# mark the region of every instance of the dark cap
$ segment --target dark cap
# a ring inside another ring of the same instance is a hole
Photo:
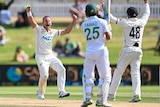
[[[67,41],[71,40],[67,37],[64,39]]]
[[[86,10],[85,8],[86,16],[92,16],[96,15],[97,11],[97,9],[96,5],[92,4],[88,4],[87,6],[86,4]]]
[[[19,44],[17,47],[17,49],[21,49],[22,48]]]
[[[134,7],[129,7],[127,10],[127,15],[131,17],[137,17],[138,16],[138,12],[136,8]]]

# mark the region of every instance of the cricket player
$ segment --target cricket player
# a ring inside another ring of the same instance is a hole
[[[108,98],[110,100],[115,100],[116,92],[121,81],[121,78],[127,66],[130,65],[131,69],[132,84],[133,90],[133,98],[128,102],[136,102],[141,101],[141,85],[140,72],[140,68],[142,57],[142,48],[141,50],[142,44],[142,39],[145,25],[146,25],[150,15],[150,9],[149,5],[148,0],[144,0],[145,5],[144,6],[144,13],[142,17],[141,18],[137,18],[138,14],[138,12],[136,8],[134,7],[129,7],[127,10],[128,19],[121,19],[114,17],[111,13],[110,16],[110,20],[114,23],[118,24],[118,25],[122,26],[123,32],[123,48],[121,53],[119,57],[118,63],[113,75],[112,81],[110,86]],[[104,2],[104,0],[102,5],[103,7]]]
[[[93,4],[87,4],[85,10],[86,16],[89,17],[88,20],[84,21],[82,24],[82,30],[86,39],[86,51],[84,65],[83,84],[83,93],[84,101],[81,107],[87,107],[87,106],[92,104],[92,98],[91,93],[92,95],[92,89],[94,85],[94,75],[95,65],[97,68],[99,76],[98,93],[97,98],[98,96],[98,98],[96,102],[96,106],[109,107],[112,105],[108,103],[107,104],[107,99],[110,81],[111,81],[111,71],[109,59],[109,53],[107,48],[105,45],[105,40],[110,40],[112,37],[111,31],[109,26],[106,20],[97,17],[98,12],[97,9],[97,7]]]
[[[63,30],[59,30],[53,29],[51,28],[52,24],[51,18],[48,16],[44,16],[42,22],[43,26],[39,26],[35,21],[32,15],[31,10],[31,6],[27,6],[26,11],[27,11],[27,15],[30,22],[35,31],[36,37],[36,48],[35,52],[36,52],[35,58],[40,72],[39,84],[38,88],[39,87],[37,94],[39,99],[44,100],[45,98],[44,96],[46,88],[48,76],[49,76],[49,67],[50,67],[57,72],[57,82],[59,93],[59,98],[65,97],[70,95],[70,93],[65,91],[66,72],[66,70],[62,63],[57,57],[53,55],[52,46],[52,42],[54,37],[56,37],[64,35],[70,32],[72,29],[77,20],[77,16],[76,15],[72,15],[72,17],[73,21],[71,22],[69,26],[65,27],[67,28]]]

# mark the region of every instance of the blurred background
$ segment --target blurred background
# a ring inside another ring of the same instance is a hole
[[[11,15],[12,17],[16,17],[17,16],[17,12],[22,10],[23,9],[25,5],[30,4],[32,7],[33,5],[33,12],[35,16],[40,17],[45,15],[46,14],[50,16],[59,17],[68,17],[71,15],[68,12],[70,7],[74,4],[74,0],[15,0],[13,4],[12,5],[9,10],[11,11]],[[111,0],[112,3],[111,10],[112,13],[117,16],[125,16],[127,15],[123,12],[130,6],[134,6],[138,9],[140,14],[142,13],[143,9],[143,0]],[[151,14],[150,18],[159,18],[160,16],[160,1],[158,0],[150,0]],[[88,0],[88,3],[93,3],[97,4],[101,5],[100,4],[99,0]],[[11,0],[5,0],[5,2],[9,2]],[[85,6],[85,3],[84,4]]]
[[[0,0],[1,5],[0,6],[0,21],[1,31],[5,34],[6,38],[5,42],[0,45],[0,85],[37,85],[39,75],[38,71],[34,57],[34,45],[35,47],[34,31],[30,25],[25,20],[26,16],[24,14],[26,5],[31,4],[32,8],[33,15],[38,23],[41,24],[42,16],[49,15],[53,20],[53,27],[56,29],[62,29],[66,27],[70,23],[71,19],[71,15],[69,9],[75,4],[75,0]],[[143,57],[141,69],[141,75],[143,79],[143,85],[158,85],[160,82],[160,0],[149,0],[151,12],[150,18],[145,28],[144,36],[143,41]],[[67,70],[67,85],[82,85],[81,80],[83,70],[83,66],[84,58],[82,57],[64,57],[62,53],[62,55],[58,56],[65,66]],[[118,57],[122,47],[122,31],[120,27],[112,23],[112,28],[113,40],[106,42],[106,46],[109,48],[110,56],[110,62],[112,67],[112,71],[114,70],[117,63]],[[144,3],[143,0],[111,0],[111,12],[114,16],[119,17],[126,17],[126,11],[129,6],[133,6],[137,8],[139,13],[139,18],[143,12],[143,7]],[[76,42],[81,43],[81,53],[85,52],[85,39],[82,32],[80,28],[74,27],[71,33],[63,37],[59,38],[55,38],[53,42],[53,49],[56,44],[56,41],[60,41],[63,45],[68,37],[72,42]],[[25,62],[19,62],[14,59],[19,50],[25,55]],[[50,71],[49,84],[56,84],[56,76],[57,76],[55,71]],[[81,4],[84,6],[88,3],[94,3],[100,7],[100,0],[86,0],[88,1]],[[124,74],[122,85],[131,85],[131,81],[127,79],[126,74]],[[126,68],[126,72],[130,71],[130,67]],[[96,72],[96,83],[98,80],[98,76]],[[8,5],[5,8],[4,4]],[[23,22],[22,24],[18,22]],[[24,19],[22,18],[24,15]]]

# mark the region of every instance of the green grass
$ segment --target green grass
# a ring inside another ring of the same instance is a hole
[[[0,64],[36,64],[35,60],[34,59],[30,59],[29,62],[24,63],[20,63],[13,61],[13,59],[15,51],[17,45],[21,45],[23,49],[24,50],[28,53],[31,58],[34,53],[35,41],[34,35],[34,31],[31,27],[27,28],[23,28],[17,29],[10,26],[5,26],[7,32],[6,36],[10,38],[10,41],[4,46],[0,46]],[[154,53],[155,53],[153,49],[154,48],[156,44],[157,38],[158,32],[159,34],[158,24],[157,20],[149,20],[148,24],[146,25],[144,35],[143,42],[142,47],[143,45],[143,57],[142,64],[160,64],[160,56],[155,56]],[[117,64],[119,54],[121,50],[122,46],[122,30],[120,26],[113,24],[112,25],[112,31],[113,37],[111,41],[106,42],[106,44],[109,50],[110,56],[110,60],[111,64]],[[61,37],[56,37],[53,42],[53,47],[55,43],[59,38],[64,44],[64,41],[66,37],[70,37],[72,41],[81,41],[82,45],[83,51],[85,51],[85,39],[81,30],[82,29],[76,29],[74,28],[71,33]],[[64,18],[60,20],[55,18],[53,18],[53,27],[57,29],[63,29],[68,25],[70,20],[66,21],[65,19],[63,23],[63,20]],[[83,64],[84,59],[82,58],[60,58],[63,63],[66,64]]]
[[[0,88],[0,97],[11,98],[26,98],[37,99],[36,92],[38,87],[36,86],[3,86],[1,87]],[[143,102],[152,103],[160,103],[160,91],[159,86],[142,86],[141,91],[142,89],[142,104]],[[128,102],[128,101],[132,96],[133,95],[132,91],[132,87],[130,86],[120,86],[118,89],[116,98],[116,102],[120,102],[118,101],[124,102]],[[82,86],[66,86],[66,90],[70,92],[71,92],[71,96],[63,99],[64,100],[82,100],[83,96],[82,90]],[[45,95],[46,99],[52,99],[59,100],[58,95],[58,91],[57,86],[48,86],[46,90],[46,94]],[[96,85],[93,90],[94,95],[93,96],[93,100],[96,100],[97,98],[98,87]]]

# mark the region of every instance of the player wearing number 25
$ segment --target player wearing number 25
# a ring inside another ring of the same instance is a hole
[[[110,18],[111,22],[113,22],[121,26],[122,26],[123,32],[123,48],[121,53],[119,57],[118,63],[113,75],[113,77],[109,91],[109,99],[114,99],[116,95],[116,92],[120,83],[122,75],[124,72],[127,66],[130,65],[131,69],[132,84],[133,90],[133,98],[128,102],[136,102],[141,101],[141,85],[140,72],[140,68],[142,56],[142,49],[141,49],[143,33],[144,32],[144,28],[149,18],[150,12],[150,10],[148,0],[144,0],[144,13],[142,17],[138,18],[137,19],[138,13],[138,12],[136,8],[134,7],[129,7],[127,10],[128,19],[120,19],[115,17],[111,14],[110,13]]]
[[[97,7],[93,4],[88,4],[86,7],[85,12],[87,17],[89,17],[88,20],[84,21],[82,24],[82,30],[86,39],[86,51],[84,64],[83,85],[83,95],[84,101],[81,107],[87,107],[87,106],[92,104],[92,97],[91,99],[92,93],[92,89],[94,85],[94,74],[95,64],[98,70],[99,78],[98,97],[96,104],[96,106],[101,106],[105,107],[112,106],[106,102],[107,100],[109,86],[111,79],[111,71],[109,59],[109,53],[107,48],[105,45],[105,40],[110,40],[112,36],[111,33],[110,28],[107,22],[103,19],[98,18],[97,16],[98,10],[97,12]]]

